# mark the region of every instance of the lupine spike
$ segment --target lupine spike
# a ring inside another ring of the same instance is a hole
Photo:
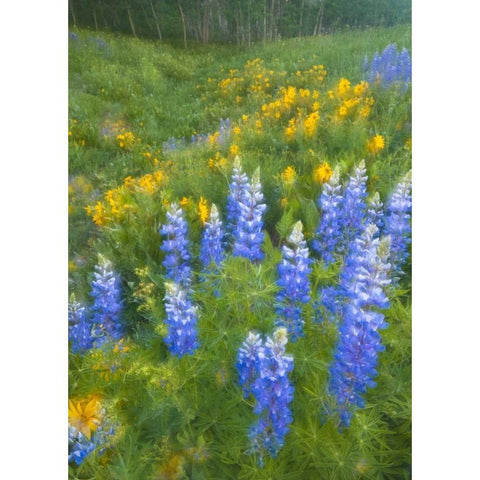
[[[367,194],[366,186],[367,178],[365,165],[365,161],[361,160],[357,167],[355,167],[353,176],[351,176],[345,188],[343,197],[342,210],[343,250],[348,251],[349,245],[360,233],[364,225],[367,208],[366,200]]]
[[[286,327],[288,332],[291,336],[293,342],[304,335],[303,330],[304,321],[302,317],[302,309],[301,305],[309,302],[310,298],[310,286],[309,275],[311,271],[310,265],[311,261],[306,243],[302,230],[303,226],[300,220],[294,226],[288,240],[291,246],[284,245],[282,248],[282,259],[278,267],[278,276],[277,285],[281,288],[276,297],[276,306],[275,310],[277,315],[275,322],[276,327]]]
[[[186,355],[192,355],[199,345],[197,338],[197,307],[193,306],[189,297],[189,292],[180,284],[172,282],[165,282],[165,308],[167,316],[166,320],[167,328],[167,334],[164,340],[170,352],[174,355],[180,358]]]
[[[395,84],[401,84],[404,91],[411,82],[411,61],[409,53],[405,48],[399,53],[395,44],[389,44],[380,55],[377,51],[374,55],[369,69],[368,66],[368,60],[363,64],[364,72],[364,76],[369,78],[369,83],[379,83],[382,87],[387,88]]]
[[[183,211],[176,203],[172,203],[167,214],[167,223],[163,225],[159,231],[165,238],[160,248],[166,254],[162,263],[166,270],[165,277],[188,288],[191,281],[191,269],[190,264],[191,256],[189,250],[189,242],[187,236],[188,229],[187,224],[183,216]]]
[[[230,190],[227,201],[227,233],[231,238],[236,227],[240,213],[239,203],[241,198],[244,196],[249,184],[248,176],[243,172],[240,158],[237,155],[234,160],[233,171],[232,178],[231,176]]]
[[[263,199],[263,195],[261,191],[260,174],[259,166],[254,173],[251,182],[247,186],[238,202],[238,221],[234,233],[233,255],[247,258],[254,262],[262,260],[264,255],[261,249],[264,237],[263,226],[263,214],[267,206],[262,203]]]
[[[341,192],[342,188],[339,182],[340,178],[338,168],[335,168],[333,175],[328,182],[324,184],[323,190],[318,200],[318,205],[322,213],[321,219],[316,234],[317,238],[313,242],[312,246],[318,255],[320,255],[325,263],[329,264],[335,261],[335,255],[340,252],[340,247],[342,243],[341,236],[342,219],[341,214],[343,199]]]
[[[411,171],[406,174],[404,178],[397,186],[393,194],[387,207],[385,222],[385,233],[391,237],[391,252],[390,261],[392,264],[395,282],[403,272],[403,267],[409,255],[409,245],[411,242],[411,225],[410,225],[412,201],[411,196]]]
[[[263,458],[267,454],[275,458],[284,444],[284,439],[289,430],[289,426],[293,419],[289,405],[293,399],[294,389],[289,378],[289,374],[293,369],[293,357],[285,354],[285,346],[288,341],[286,328],[279,328],[274,333],[272,338],[268,337],[262,346],[259,335],[251,333],[239,352],[237,365],[244,390],[244,394],[252,393],[256,399],[254,411],[259,417],[258,421],[250,428],[249,437],[252,447],[252,451],[258,454],[260,466],[263,466]]]
[[[376,191],[372,198],[368,201],[367,218],[367,223],[372,223],[376,225],[378,229],[380,234],[384,226],[384,220],[383,203],[381,202],[379,193]]]
[[[342,309],[343,321],[340,326],[340,337],[335,349],[334,358],[330,368],[329,392],[334,396],[341,427],[349,427],[355,408],[363,408],[365,404],[363,396],[367,388],[373,388],[376,384],[373,380],[377,374],[376,368],[378,353],[384,350],[379,330],[388,327],[383,314],[376,310],[390,307],[384,289],[390,282],[388,276],[390,265],[388,261],[390,237],[378,239],[377,234],[378,230],[375,225],[370,224],[365,227],[362,235],[356,239],[347,258],[344,271],[341,277],[342,287],[348,300]]]
[[[204,232],[202,237],[201,244],[200,259],[202,263],[204,271],[211,271],[212,266],[217,269],[224,257],[223,240],[224,235],[222,225],[216,205],[212,204],[210,212],[210,218],[206,223]]]
[[[72,294],[68,307],[69,335],[69,339],[71,343],[72,351],[75,353],[83,352],[86,350],[93,348],[92,328],[92,324],[89,319],[86,307],[77,302]]]
[[[98,347],[108,340],[118,340],[123,336],[124,330],[122,323],[121,315],[123,310],[121,296],[120,277],[113,271],[111,263],[101,258],[101,263],[95,266],[94,279],[92,283],[92,289],[90,293],[94,300],[92,308],[92,320],[93,325],[92,334],[94,338],[94,346]]]

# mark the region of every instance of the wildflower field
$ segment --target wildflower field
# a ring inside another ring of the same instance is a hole
[[[411,28],[403,25],[317,37],[276,41],[247,47],[199,46],[186,50],[161,43],[78,29],[69,32],[69,406],[68,410],[69,478],[74,479],[277,479],[410,479],[411,471]]]

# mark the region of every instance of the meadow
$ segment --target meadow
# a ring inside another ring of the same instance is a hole
[[[69,476],[73,479],[411,479],[411,278],[410,269],[411,163],[411,27],[402,25],[237,47],[232,45],[195,46],[186,50],[163,43],[86,30],[69,31]]]

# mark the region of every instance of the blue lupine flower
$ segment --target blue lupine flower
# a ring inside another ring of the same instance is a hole
[[[167,223],[158,231],[167,238],[165,238],[160,248],[166,254],[162,263],[166,270],[165,277],[188,288],[191,281],[191,271],[190,262],[191,256],[189,252],[189,242],[187,236],[187,223],[183,217],[183,211],[173,202],[166,214],[167,218]]]
[[[99,456],[103,454],[109,443],[110,438],[115,434],[115,427],[110,419],[104,419],[102,424],[98,426],[96,430],[91,434],[91,438],[89,439],[69,423],[68,454],[68,462],[74,461],[79,466],[89,454],[96,450]]]
[[[289,379],[289,374],[293,368],[293,357],[285,354],[285,346],[288,340],[286,328],[279,328],[274,333],[272,338],[268,337],[262,348],[257,348],[255,372],[256,377],[249,389],[256,399],[254,411],[259,416],[259,420],[250,428],[249,435],[253,451],[259,455],[259,463],[263,466],[263,458],[266,453],[275,458],[284,444],[285,435],[289,432],[289,426],[293,419],[289,405],[293,399],[294,389]],[[249,345],[258,345],[257,337],[252,337]],[[247,379],[251,383],[251,374]],[[243,375],[248,370],[244,368]]]
[[[311,261],[308,250],[302,231],[302,224],[299,220],[294,226],[288,240],[292,247],[285,245],[282,248],[282,259],[278,267],[278,276],[277,285],[281,288],[276,297],[276,306],[275,311],[277,315],[275,322],[275,326],[280,327],[286,327],[288,332],[291,336],[293,342],[303,335],[303,329],[304,321],[302,317],[302,311],[301,304],[310,302],[310,286],[309,275],[311,271],[310,265]]]
[[[369,67],[367,55],[363,62],[364,73],[364,78],[368,78],[370,84],[377,83],[384,87],[389,87],[394,84],[401,84],[405,90],[411,82],[411,60],[407,49],[404,48],[399,54],[395,44],[389,44],[381,54],[375,53]]]
[[[243,389],[244,398],[247,398],[251,391],[252,384],[258,375],[259,362],[258,359],[260,355],[264,355],[262,340],[259,334],[249,332],[249,335],[240,348],[238,352],[236,366],[239,376],[239,384]]]
[[[167,335],[164,340],[170,352],[174,355],[180,358],[185,355],[193,354],[198,347],[197,334],[197,307],[192,305],[188,292],[182,285],[171,282],[165,282],[165,288],[166,292],[165,299],[165,308],[167,316],[166,320],[167,328]]]
[[[225,119],[226,120],[220,119],[218,143],[221,145],[225,145],[228,140],[230,136],[230,122],[229,118]]]
[[[69,340],[71,343],[72,351],[75,353],[81,352],[93,348],[92,325],[87,312],[86,307],[75,301],[74,296],[69,303],[68,308],[69,334]]]
[[[334,321],[343,311],[344,299],[344,292],[340,284],[335,286],[330,286],[322,288],[320,292],[320,304],[324,306],[326,311],[326,320]]]
[[[380,199],[379,193],[375,192],[373,196],[368,202],[368,206],[366,219],[366,223],[372,223],[376,225],[379,231],[379,235],[384,226],[384,219],[383,204]]]
[[[69,425],[68,452],[68,462],[74,461],[79,466],[84,460],[91,452],[95,450],[96,444],[93,439],[89,439],[84,435],[80,432],[76,430],[73,426]]]
[[[264,237],[263,226],[263,214],[267,206],[262,203],[263,199],[263,195],[261,191],[260,174],[260,169],[257,168],[252,177],[251,183],[246,185],[247,187],[238,203],[239,216],[234,233],[233,255],[247,258],[254,262],[262,260],[264,255],[261,249]]]
[[[206,222],[205,229],[202,237],[201,244],[200,259],[202,263],[204,271],[211,271],[212,266],[218,267],[224,258],[223,241],[224,234],[221,221],[219,217],[218,210],[215,204],[212,204],[211,208],[209,221]]]
[[[402,268],[409,255],[409,245],[411,242],[411,227],[410,223],[412,202],[411,193],[411,172],[409,172],[397,186],[393,194],[387,207],[385,222],[385,233],[391,237],[390,261],[392,264],[392,269],[395,275],[394,280],[398,280],[398,276],[402,274]]]
[[[330,368],[329,392],[335,397],[337,411],[340,417],[340,425],[348,427],[355,409],[364,407],[365,403],[363,397],[367,388],[373,388],[376,384],[373,379],[378,374],[376,370],[378,352],[384,350],[378,330],[386,328],[388,324],[384,321],[384,315],[376,310],[388,308],[389,302],[383,289],[390,283],[388,276],[390,265],[387,261],[389,254],[390,237],[385,237],[379,240],[377,236],[378,230],[374,224],[368,224],[362,234],[352,245],[341,276],[341,285],[347,301],[342,310],[343,320],[339,328],[340,337],[335,349],[334,358]]]
[[[94,279],[92,283],[92,289],[90,294],[93,298],[94,302],[91,308],[92,316],[91,321],[93,325],[92,334],[94,338],[94,346],[98,347],[108,340],[118,340],[123,336],[124,330],[121,317],[123,308],[122,304],[121,295],[120,279],[112,269],[111,264],[107,261],[103,260],[101,264],[95,266]]]
[[[365,222],[365,218],[367,209],[366,199],[367,195],[366,184],[367,179],[365,163],[363,159],[354,170],[354,175],[351,176],[344,190],[342,206],[342,220],[343,243],[342,250],[347,252],[351,242],[355,240],[361,231]]]
[[[249,181],[247,175],[243,172],[240,159],[238,156],[234,158],[233,173],[231,178],[230,189],[227,201],[227,235],[231,238],[236,227],[240,213],[240,209],[239,205],[240,199],[244,197],[249,185]]]
[[[317,238],[313,242],[312,247],[327,265],[335,261],[335,254],[339,254],[342,243],[342,208],[343,198],[341,192],[342,187],[339,183],[339,174],[338,169],[336,169],[328,182],[324,185],[323,190],[318,200],[318,205],[322,213],[322,216],[316,234]]]

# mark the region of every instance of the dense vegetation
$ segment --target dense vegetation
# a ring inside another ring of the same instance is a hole
[[[70,34],[69,168],[70,258],[70,478],[171,479],[251,478],[292,479],[411,478],[411,310],[409,250],[409,198],[411,159],[411,80],[398,65],[409,55],[411,30],[407,25],[326,36],[284,40],[249,47],[199,46],[185,51],[159,42],[75,29]],[[369,346],[359,370],[345,372],[358,330]],[[367,300],[357,290],[368,281]],[[282,416],[269,410],[273,402]]]
[[[186,46],[192,41],[205,43],[216,42],[235,42],[239,44],[249,44],[257,40],[267,40],[315,35],[349,27],[387,26],[409,22],[411,14],[411,0],[358,0],[354,2],[343,0],[267,0],[260,2],[249,0],[180,0],[176,1],[154,0],[128,0],[120,2],[105,0],[89,0],[85,1],[69,0],[69,21],[72,26],[87,27],[104,30],[108,29],[133,34],[134,36],[173,40],[181,42]]]

